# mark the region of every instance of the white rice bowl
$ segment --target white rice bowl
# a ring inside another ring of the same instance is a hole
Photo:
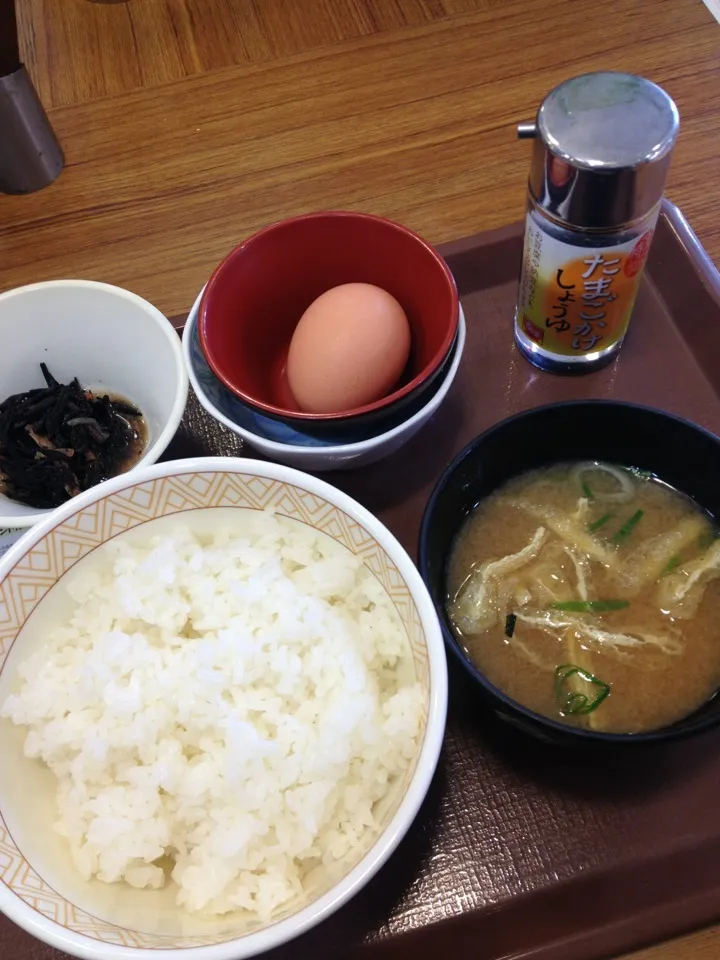
[[[123,535],[104,545],[67,578],[66,590],[77,606],[68,624],[55,629],[41,649],[20,665],[21,689],[0,704],[0,715],[28,728],[23,753],[46,762],[58,779],[59,833],[68,839],[75,866],[86,880],[125,881],[137,889],[164,887],[167,873],[154,862],[167,855],[173,856],[178,905],[192,912],[222,914],[243,909],[252,921],[268,922],[289,902],[304,895],[304,879],[321,865],[333,872],[347,856],[368,849],[377,831],[374,807],[403,775],[417,751],[424,697],[418,681],[398,677],[410,655],[409,643],[391,599],[362,560],[324,533],[295,520],[262,511],[237,510],[224,528],[201,538],[186,524],[131,544]]]
[[[41,938],[81,957],[137,957],[159,950],[188,959],[242,958],[286,941],[336,909],[382,865],[408,827],[430,783],[444,728],[447,684],[442,641],[431,603],[411,561],[382,526],[354,502],[322,482],[277,465],[215,459],[156,465],[131,484],[122,477],[61,507],[53,525],[42,524],[0,562],[0,637],[5,653],[0,685],[0,762],[8,773],[0,784],[0,843],[11,845],[11,860],[0,872],[0,909]],[[37,597],[20,612],[18,598],[31,580]],[[197,496],[199,478],[213,477],[206,496]],[[38,880],[12,883],[23,869]],[[61,569],[47,572],[47,556]]]

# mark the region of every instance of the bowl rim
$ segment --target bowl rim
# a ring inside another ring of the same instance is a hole
[[[397,222],[378,215],[349,210],[325,210],[301,214],[274,222],[260,229],[233,248],[213,271],[203,291],[198,320],[198,329],[201,348],[210,368],[218,379],[243,402],[269,415],[290,420],[331,422],[376,412],[406,397],[428,379],[442,362],[449,350],[458,327],[459,297],[454,277],[445,260],[432,245],[411,229]],[[425,249],[440,269],[453,304],[453,314],[440,347],[431,360],[406,384],[376,401],[352,409],[330,413],[313,413],[290,410],[258,399],[236,385],[223,370],[222,361],[213,350],[208,333],[208,302],[221,275],[252,244],[284,229],[291,224],[320,219],[349,219],[369,221],[382,224],[408,237]]]
[[[270,455],[307,455],[320,461],[323,456],[333,458],[345,455],[365,453],[383,446],[435,412],[445,399],[457,374],[467,340],[467,324],[461,303],[458,312],[458,329],[454,355],[440,387],[424,406],[409,418],[388,431],[360,441],[338,445],[306,446],[287,444],[261,436],[236,423],[215,406],[205,392],[194,371],[190,351],[192,329],[197,323],[203,287],[188,315],[182,334],[182,350],[190,381],[197,399],[208,414],[255,447]],[[225,389],[224,383],[219,380],[221,388]]]
[[[109,480],[86,491],[56,509],[53,514],[29,531],[0,558],[0,583],[22,557],[46,535],[70,517],[94,503],[116,493],[156,479],[190,473],[243,473],[287,483],[319,496],[357,521],[392,559],[409,590],[422,625],[428,657],[429,697],[426,726],[413,776],[389,824],[357,864],[342,879],[319,898],[296,913],[261,930],[217,944],[190,947],[153,949],[113,945],[69,930],[36,912],[0,881],[0,910],[31,934],[61,950],[91,960],[147,960],[154,955],[173,960],[242,960],[290,941],[332,914],[361,890],[391,856],[417,816],[433,779],[444,737],[448,698],[447,661],[443,636],[431,595],[409,554],[387,527],[364,506],[326,481],[282,464],[235,457],[198,457],[155,464]]]
[[[544,404],[518,412],[493,424],[466,444],[445,469],[436,482],[424,508],[418,535],[418,567],[432,597],[446,645],[471,678],[480,684],[491,703],[495,700],[501,703],[504,711],[521,721],[529,721],[569,741],[609,745],[625,744],[636,745],[667,742],[697,735],[719,725],[720,716],[703,718],[683,729],[675,729],[675,725],[692,717],[694,711],[672,724],[652,730],[633,733],[610,733],[570,726],[538,713],[518,702],[490,681],[463,650],[459,641],[450,627],[444,605],[437,601],[428,583],[428,569],[430,561],[428,543],[436,505],[453,473],[461,466],[462,462],[490,437],[512,423],[558,409],[583,407],[629,409],[677,422],[682,426],[704,435],[720,447],[720,438],[711,431],[681,416],[647,405],[627,401],[589,398]],[[448,564],[445,556],[443,568]]]
[[[135,471],[153,463],[164,453],[178,428],[186,406],[189,389],[189,378],[182,354],[180,339],[168,318],[154,305],[142,297],[122,287],[104,282],[77,278],[42,281],[17,287],[0,293],[0,303],[37,290],[72,287],[98,290],[131,302],[145,311],[147,316],[163,334],[173,356],[177,380],[177,390],[167,421],[158,436],[152,441],[136,464],[120,476],[129,476]],[[34,512],[16,516],[0,515],[0,528],[16,530],[29,528],[51,516],[54,510],[41,510],[27,507]]]

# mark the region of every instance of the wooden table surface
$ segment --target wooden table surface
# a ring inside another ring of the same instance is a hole
[[[74,0],[17,0],[23,55],[67,154],[67,167],[57,183],[33,196],[0,198],[0,290],[49,278],[84,277],[121,284],[146,297],[170,316],[187,310],[212,269],[231,247],[255,229],[278,218],[320,208],[349,208],[375,212],[402,221],[436,243],[494,227],[522,217],[530,147],[515,140],[515,123],[531,117],[546,90],[570,75],[599,68],[640,72],[664,86],[677,101],[682,123],[668,188],[715,262],[720,264],[720,83],[720,27],[700,0],[298,0],[137,0],[108,4]],[[720,927],[632,955],[635,960],[716,960],[720,955]]]

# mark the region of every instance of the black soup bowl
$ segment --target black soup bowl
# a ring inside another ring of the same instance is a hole
[[[716,520],[720,519],[720,439],[693,423],[654,409],[628,403],[592,400],[554,404],[536,408],[502,421],[472,441],[453,461],[438,481],[425,508],[420,531],[419,569],[431,593],[447,645],[476,683],[477,692],[501,718],[542,739],[566,746],[592,742],[609,744],[642,744],[663,742],[693,735],[720,725],[720,696],[715,696],[696,711],[672,725],[643,733],[611,734],[571,727],[526,709],[489,682],[467,654],[454,632],[446,611],[446,581],[448,560],[456,537],[469,513],[478,503],[511,478],[532,469],[558,462],[595,460],[646,469],[693,500]]]

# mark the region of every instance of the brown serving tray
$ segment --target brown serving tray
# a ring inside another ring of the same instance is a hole
[[[512,730],[476,704],[471,685],[452,661],[448,727],[438,771],[422,811],[390,863],[350,904],[306,936],[272,953],[273,960],[338,958],[393,960],[406,957],[499,960],[600,960],[720,919],[720,731],[677,745],[588,755],[549,747]],[[383,463],[351,473],[326,476],[380,516],[414,556],[421,513],[433,483],[456,452],[488,426],[517,411],[553,401],[581,398],[616,398],[649,404],[685,416],[720,434],[720,278],[677,209],[665,203],[627,340],[616,364],[596,374],[564,379],[538,372],[521,358],[513,344],[512,317],[522,242],[522,224],[459,241],[442,247],[458,283],[468,323],[468,342],[457,380],[436,418],[402,450]],[[169,456],[203,454],[250,455],[240,440],[206,416],[193,396]],[[41,944],[0,916],[0,957],[9,960],[60,960],[62,954]]]

